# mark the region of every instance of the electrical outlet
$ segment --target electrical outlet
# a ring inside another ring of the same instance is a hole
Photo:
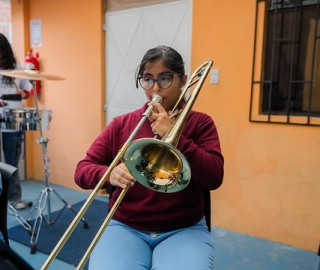
[[[210,74],[210,83],[213,84],[218,84],[219,82],[219,69],[211,69]]]

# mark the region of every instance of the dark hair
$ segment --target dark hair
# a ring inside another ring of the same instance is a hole
[[[16,65],[16,60],[10,44],[7,39],[4,35],[0,33],[0,68],[3,69],[15,69]],[[13,78],[6,76],[2,76],[2,82],[5,84],[12,84],[13,82]]]
[[[145,69],[146,64],[154,62],[160,59],[161,59],[166,67],[172,71],[178,74],[179,74],[181,78],[185,73],[184,64],[183,60],[181,56],[177,51],[170,47],[161,45],[154,48],[148,50],[143,57],[141,62],[137,69],[136,76],[136,86],[138,89],[138,80],[139,76],[142,76]]]

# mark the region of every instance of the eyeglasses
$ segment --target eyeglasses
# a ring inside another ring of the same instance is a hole
[[[151,77],[138,77],[139,83],[143,89],[148,90],[152,89],[156,81],[161,89],[166,89],[170,87],[172,85],[174,76],[178,76],[181,74],[163,74],[165,75],[160,75],[159,77],[155,79]]]

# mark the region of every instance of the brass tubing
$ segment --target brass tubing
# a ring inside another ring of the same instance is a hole
[[[206,61],[193,73],[188,81],[181,94],[178,101],[182,100],[182,96],[186,95],[189,88],[196,83],[197,84],[186,102],[184,107],[181,109],[182,113],[176,119],[174,123],[166,134],[165,134],[161,140],[175,147],[177,146],[181,134],[189,113],[193,106],[204,82],[211,67],[213,63],[212,61]],[[174,107],[173,111],[178,107],[178,103]]]
[[[119,152],[102,177],[66,231],[40,270],[48,269],[50,265],[70,236],[77,224],[78,224],[96,196],[98,192],[102,187],[116,165],[121,161],[129,146],[131,146],[144,139],[137,140],[131,143],[134,137],[144,122],[150,115],[152,112],[153,106],[149,105],[142,118]],[[174,107],[174,111],[182,100],[188,90],[192,85],[197,84],[194,90],[186,102],[184,108],[179,112],[174,114],[174,117],[177,116],[171,128],[164,136],[161,141],[162,145],[167,144],[174,148],[175,148],[178,143],[183,127],[187,119],[189,113],[195,101],[207,75],[213,63],[212,61],[207,61],[194,72],[185,86],[177,102]],[[99,230],[91,243],[84,256],[76,269],[81,269],[88,259],[90,254],[101,236],[124,197],[130,187],[123,189]],[[157,102],[161,102],[161,97],[157,95],[153,97],[153,101]],[[186,160],[184,156],[181,154],[183,159]],[[180,153],[176,148],[175,150]]]
[[[76,269],[82,269],[89,258],[90,255],[97,243],[101,237],[104,231],[108,225],[118,207],[122,201],[127,192],[129,188],[129,186],[128,186],[122,190],[117,199],[115,203],[108,214],[106,218],[101,226],[98,231],[80,262]]]
[[[81,220],[83,216],[88,209],[94,199],[99,191],[103,186],[103,185],[111,172],[116,165],[117,165],[121,158],[125,149],[127,148],[128,144],[127,144],[122,147],[123,151],[119,151],[116,157],[111,164],[99,182],[86,201],[80,210],[67,229],[64,234],[55,247],[43,265],[41,269],[42,270],[48,269],[48,268],[53,261],[56,257],[74,230],[77,225]]]
[[[119,151],[115,158],[109,166],[107,170],[99,181],[97,185],[92,192],[76,216],[67,229],[64,234],[55,247],[43,265],[41,269],[42,270],[48,269],[51,264],[58,254],[74,230],[77,225],[81,220],[83,216],[102,187],[114,168],[122,158],[127,148],[139,130],[142,125],[152,112],[153,106],[149,104],[149,106],[142,116],[140,121],[125,143]],[[153,101],[157,102],[161,102],[162,98],[156,94],[153,98]]]

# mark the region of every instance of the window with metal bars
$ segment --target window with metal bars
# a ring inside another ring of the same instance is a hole
[[[320,0],[257,0],[256,10],[254,55],[252,87],[250,109],[250,121],[291,124],[316,125],[320,125],[320,4]]]

